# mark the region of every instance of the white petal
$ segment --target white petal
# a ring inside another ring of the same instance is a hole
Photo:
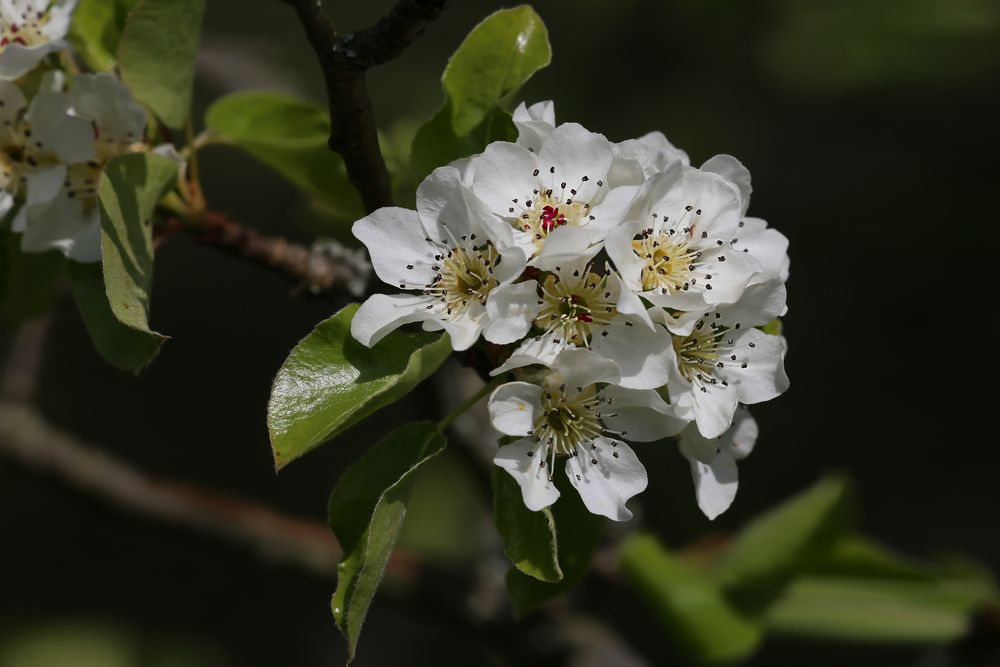
[[[441,320],[444,329],[448,332],[453,350],[458,351],[463,351],[468,349],[477,342],[483,330],[486,320],[485,308],[476,300],[461,313]]]
[[[732,425],[723,438],[724,445],[736,460],[740,460],[752,453],[758,437],[759,429],[756,421],[745,407],[739,407],[736,412]]]
[[[65,178],[67,169],[65,165],[57,165],[52,167],[41,169],[33,173],[29,173],[26,177],[27,188],[26,205],[31,206],[48,203],[60,194]]]
[[[631,448],[622,442],[598,436],[591,447],[583,446],[572,456],[566,459],[566,473],[571,483],[576,488],[588,510],[592,513],[605,516],[616,521],[624,521],[632,518],[632,513],[626,506],[626,502],[646,488],[648,481],[646,471]]]
[[[643,303],[639,296],[622,284],[622,280],[616,272],[609,270],[609,286],[614,294],[616,290],[618,294],[616,308],[621,315],[631,316],[634,321],[641,322],[643,326],[651,330],[655,330],[654,324],[647,311],[647,307]]]
[[[491,291],[486,302],[486,311],[488,319],[484,332],[485,339],[498,344],[508,344],[519,340],[527,334],[539,309],[536,280],[525,281],[525,282],[498,287]]]
[[[48,20],[41,30],[50,40],[60,40],[67,34],[69,27],[72,14],[77,4],[77,0],[55,0],[49,9]],[[50,3],[41,3],[43,7]]]
[[[132,99],[130,91],[114,76],[108,73],[81,74],[74,78],[70,90],[73,100],[73,111],[81,117],[93,121],[99,131],[98,141],[111,143],[116,142],[129,143],[143,140],[146,120],[146,110]]]
[[[88,120],[70,115],[72,100],[68,94],[60,92],[43,92],[36,95],[30,105],[26,118],[31,125],[32,131],[31,141],[35,141],[40,150],[50,151],[56,155],[59,160],[69,163],[87,162],[95,158],[93,127]]]
[[[646,263],[634,252],[632,244],[633,238],[643,230],[643,223],[636,221],[628,221],[616,226],[609,231],[605,243],[605,250],[617,269],[625,285],[632,291],[642,291],[641,273]]]
[[[709,519],[714,519],[730,507],[736,495],[738,484],[738,471],[735,461],[728,452],[722,451],[709,464],[703,463],[689,456],[689,459],[699,507]]]
[[[672,359],[672,347],[671,338],[665,330],[649,330],[640,320],[619,314],[605,330],[608,335],[598,334],[593,337],[590,348],[598,354],[608,359],[615,361],[621,370],[621,385],[632,389],[652,389],[665,385],[669,376],[668,367]]]
[[[705,438],[716,438],[723,434],[730,426],[740,397],[736,389],[731,385],[727,387],[717,384],[705,384],[698,387],[694,387],[688,390],[695,420],[699,431]],[[678,396],[678,403],[682,402],[682,398]],[[700,391],[703,386],[706,391]]]
[[[538,188],[538,180],[533,174],[537,167],[535,155],[525,147],[506,142],[494,142],[487,147],[481,157],[477,160],[473,180],[473,191],[492,211],[503,217],[510,217],[509,211],[514,199],[525,201],[531,197],[534,189]]]
[[[96,206],[85,208],[78,199],[69,199],[64,192],[48,203],[26,207],[26,223],[21,242],[21,249],[26,252],[42,252],[53,249],[58,250],[68,257],[80,262],[93,262],[100,259],[100,216]]]
[[[8,44],[0,54],[0,80],[13,81],[32,70],[45,56],[60,49],[65,45],[60,42],[51,42],[32,47],[27,47],[17,43]]]
[[[14,122],[27,105],[27,101],[24,95],[18,86],[12,82],[0,79],[0,99],[3,103],[0,107],[0,121],[9,121]],[[0,132],[4,132],[4,128],[0,128]]]
[[[628,220],[640,190],[639,186],[623,186],[611,188],[601,202],[590,210],[585,227],[591,234],[593,243],[603,242],[611,231],[623,224]]]
[[[422,295],[400,294],[394,295],[376,294],[368,298],[357,311],[351,323],[351,332],[353,337],[367,347],[372,347],[388,334],[405,324],[419,321],[432,317],[426,307],[434,302],[434,298]]]
[[[672,407],[668,404],[654,390],[634,390],[610,384],[600,392],[601,397],[612,401],[601,410],[603,423],[612,430],[621,433],[624,438],[633,441],[654,441],[680,433],[689,422],[676,416]]]
[[[513,112],[513,121],[518,131],[517,143],[534,151],[538,151],[545,140],[555,127],[555,115],[553,101],[542,101],[527,108],[523,102]]]
[[[492,377],[514,369],[537,364],[549,365],[553,362],[560,352],[568,348],[568,344],[564,342],[556,343],[556,336],[552,334],[526,338],[502,365],[490,372]]]
[[[560,266],[581,261],[586,262],[600,251],[601,245],[592,245],[592,235],[587,229],[573,226],[564,226],[554,230],[547,236],[541,252],[531,263],[538,268],[545,270],[553,270]]]
[[[717,307],[724,321],[728,323],[740,322],[742,326],[752,327],[767,324],[782,314],[785,309],[786,299],[786,288],[784,282],[777,278],[772,278],[766,281],[753,284],[746,288],[735,304]]]
[[[722,371],[739,395],[739,401],[745,404],[753,404],[773,399],[788,389],[789,381],[785,371],[783,361],[787,346],[784,337],[767,334],[757,329],[750,328],[735,340],[733,351],[737,359]],[[748,367],[742,368],[743,362]]]
[[[743,220],[743,224],[738,233],[738,242],[733,246],[741,251],[745,249],[763,266],[766,276],[779,278],[784,281],[788,279],[790,262],[788,254],[789,240],[776,229],[768,228],[766,223],[763,219],[747,217]]]
[[[396,287],[419,289],[432,282],[437,272],[432,267],[438,264],[433,257],[441,251],[426,240],[424,229],[416,212],[411,210],[395,207],[385,207],[353,223],[352,232],[368,249],[374,270],[381,280]]]
[[[685,457],[704,463],[711,463],[720,450],[722,437],[709,439],[703,436],[695,425],[691,423],[681,434],[679,441],[679,446]]]
[[[489,399],[488,408],[492,424],[497,430],[506,435],[517,436],[531,435],[536,420],[542,409],[541,402],[542,388],[537,385],[524,382],[511,382],[502,385],[493,392]]]
[[[713,156],[700,167],[704,171],[717,173],[735,185],[739,191],[741,203],[741,215],[745,215],[749,206],[752,189],[750,171],[738,160],[732,156],[724,154]]]
[[[546,448],[534,439],[523,439],[500,447],[493,461],[498,466],[505,469],[519,484],[526,507],[530,510],[537,511],[554,504],[560,493],[550,477],[545,458]]]
[[[567,348],[559,353],[549,366],[561,376],[567,387],[567,393],[572,394],[578,390],[596,383],[614,383],[620,380],[620,372],[616,363],[612,360],[603,357],[585,348]]]
[[[561,190],[561,183],[567,183],[566,189],[574,189],[578,192],[573,199],[583,202],[599,201],[608,185],[606,179],[614,157],[612,145],[603,135],[594,133],[575,123],[566,123],[555,128],[538,151],[537,164],[544,182],[554,190]]]

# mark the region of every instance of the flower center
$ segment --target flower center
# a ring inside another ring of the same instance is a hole
[[[633,252],[645,263],[641,273],[642,288],[646,291],[658,290],[667,295],[689,290],[691,284],[696,284],[698,275],[694,272],[702,252],[689,248],[689,240],[685,234],[678,234],[675,229],[663,230],[655,234],[652,229],[646,229],[632,241]]]
[[[0,19],[0,53],[10,45],[15,43],[27,47],[32,47],[50,42],[49,38],[43,34],[42,29],[49,21],[48,11],[38,12],[25,11],[20,17],[20,22],[8,22],[7,17]]]
[[[563,198],[561,194],[550,189],[543,191],[535,191],[535,198],[526,202],[526,209],[517,222],[520,229],[531,234],[537,250],[541,249],[549,233],[562,226],[579,226],[587,217],[589,209],[589,204],[578,202],[571,198]]]
[[[98,198],[97,187],[102,171],[102,166],[96,162],[69,165],[64,185],[67,197],[79,200],[85,208],[96,206]]]
[[[53,166],[59,162],[55,155],[45,147],[41,141],[33,139],[30,125],[23,119],[5,120],[2,128],[0,126],[0,187],[15,196],[23,181],[25,173],[30,173],[39,168]]]
[[[597,276],[588,269],[582,272],[576,270],[571,277],[561,278],[552,273],[542,285],[542,306],[535,320],[536,325],[548,331],[556,332],[561,336],[556,342],[563,340],[581,346],[589,346],[594,328],[606,326],[617,313],[607,288],[608,276]]]
[[[564,387],[544,392],[542,402],[542,412],[535,422],[533,432],[538,441],[550,446],[553,455],[573,455],[579,446],[590,441],[604,432],[604,427],[597,410],[602,401],[598,398],[595,385],[589,385],[571,398],[566,395]]]
[[[706,331],[702,328],[696,328],[693,333],[685,337],[673,336],[672,341],[675,352],[677,356],[679,371],[684,378],[691,382],[698,380],[711,383],[715,382],[712,368],[719,356],[717,349],[719,345],[720,337],[713,328]]]
[[[446,306],[448,315],[458,315],[464,312],[474,300],[484,305],[490,292],[499,284],[493,274],[493,269],[500,260],[500,255],[492,244],[488,242],[480,246],[474,246],[468,249],[458,246],[448,251],[438,266],[437,279],[425,293],[438,294]]]

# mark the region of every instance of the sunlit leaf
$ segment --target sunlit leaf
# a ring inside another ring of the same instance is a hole
[[[350,323],[359,306],[352,304],[320,324],[293,349],[275,378],[268,408],[268,423],[275,462],[279,469],[383,407],[396,401],[433,373],[452,352],[447,334],[396,331],[388,335],[372,348],[365,347],[351,336]]]
[[[506,97],[523,85],[536,72],[550,63],[551,52],[546,28],[542,20],[530,6],[524,5],[498,11],[486,18],[471,31],[449,61],[442,78],[446,103],[417,133],[414,139],[411,159],[418,175],[425,175],[438,166],[482,150],[488,142],[499,140],[512,140],[516,137],[509,113],[500,106]]]
[[[128,14],[142,0],[80,0],[73,16],[69,37],[74,49],[93,71],[109,71],[115,66],[117,48],[123,32]]]

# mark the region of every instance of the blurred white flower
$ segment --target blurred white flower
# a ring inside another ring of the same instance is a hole
[[[64,41],[77,0],[0,0],[0,80],[13,81],[30,71],[48,54],[60,50],[66,46]]]

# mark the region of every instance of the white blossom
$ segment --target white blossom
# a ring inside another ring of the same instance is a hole
[[[784,309],[785,289],[782,281],[776,279],[749,287],[737,304],[718,306],[700,313],[673,318],[665,311],[658,311],[659,318],[673,331],[668,386],[671,403],[679,416],[695,421],[700,432],[706,438],[717,438],[731,425],[738,403],[752,404],[770,400],[784,392],[789,384],[783,363],[787,346],[784,337],[767,334],[754,327],[768,323]]]
[[[706,439],[694,425],[689,425],[680,435],[680,451],[689,461],[699,507],[709,519],[713,519],[728,509],[736,496],[738,484],[737,461],[749,455],[752,451],[758,435],[758,425],[745,407],[737,410],[731,427],[720,438]]]
[[[489,145],[475,161],[472,189],[494,214],[506,222],[514,231],[514,238],[530,257],[530,265],[545,269],[581,258],[591,258],[600,250],[608,229],[619,223],[635,193],[636,186],[609,187],[608,177],[614,158],[613,145],[602,135],[591,132],[574,122],[554,127],[540,142],[536,151],[518,143],[498,142]]]
[[[517,329],[526,332],[533,326],[535,333],[516,348],[506,362],[493,371],[494,375],[516,368],[536,364],[549,365],[563,349],[571,347],[588,348],[600,356],[613,362],[620,371],[620,385],[635,389],[651,389],[664,385],[669,377],[669,368],[673,356],[670,337],[663,329],[655,326],[641,300],[623,285],[617,273],[606,266],[603,274],[584,262],[579,261],[558,267],[540,281],[529,280],[517,285],[519,302],[508,310],[508,317],[517,320]]]
[[[755,275],[763,271],[763,266],[751,254],[734,250],[733,243],[741,224],[741,197],[737,186],[718,174],[674,163],[668,169],[653,176],[646,182],[629,211],[629,220],[611,230],[606,241],[606,249],[627,286],[655,305],[684,311],[701,310],[714,305],[736,302]]]
[[[549,100],[536,103],[528,108],[522,101],[513,113],[513,121],[518,131],[518,136],[516,143],[534,151],[539,150],[544,142],[555,128],[555,116],[554,103]]]
[[[394,207],[382,208],[355,223],[352,232],[368,248],[375,272],[383,281],[400,289],[418,292],[392,295],[375,294],[363,304],[352,321],[352,335],[362,343],[371,346],[391,331],[408,322],[422,322],[427,330],[445,329],[449,333],[454,350],[466,350],[483,334],[489,339],[508,343],[524,334],[520,331],[510,331],[510,323],[501,317],[491,320],[487,313],[491,300],[502,299],[497,312],[506,313],[506,289],[515,292],[522,288],[509,284],[522,274],[526,259],[524,253],[514,242],[512,229],[495,217],[464,185],[458,167],[446,166],[434,171],[417,189],[417,211]]]
[[[9,81],[16,80],[33,69],[45,56],[66,47],[64,41],[77,0],[0,0],[0,80]]]
[[[498,450],[494,463],[503,468],[518,482],[526,506],[534,512],[550,505],[560,496],[553,479],[557,460],[565,460],[565,473],[590,512],[621,521],[632,518],[625,502],[646,488],[647,473],[633,451],[623,440],[654,441],[678,433],[686,423],[674,416],[672,410],[655,391],[627,389],[616,385],[620,375],[615,364],[585,349],[563,350],[551,364],[552,372],[541,385],[524,382],[506,383],[494,391],[489,400],[489,409],[493,426],[504,434],[520,438]]]
[[[59,167],[59,179],[52,178],[48,183],[51,196],[33,202],[30,195],[20,225],[23,231],[22,250],[34,253],[56,248],[71,259],[81,262],[92,262],[100,260],[100,217],[97,189],[103,170],[112,158],[135,149],[142,142],[146,119],[145,110],[133,100],[127,88],[109,73],[79,75],[74,78],[68,94],[52,92],[68,110],[76,124],[86,126],[88,152],[64,160],[65,164]]]

